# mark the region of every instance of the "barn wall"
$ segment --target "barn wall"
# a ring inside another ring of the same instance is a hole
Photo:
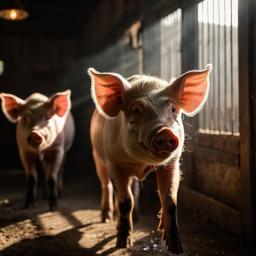
[[[183,178],[181,182],[180,197],[180,201],[186,205],[199,210],[201,214],[230,231],[236,233],[240,233],[240,221],[239,217],[241,177],[240,168],[240,143],[239,136],[226,136],[206,134],[198,132],[198,117],[192,118],[185,118],[185,131],[189,139],[185,143],[186,148],[181,161],[181,167],[183,174]],[[155,12],[149,11],[148,5],[144,2],[139,3],[146,8],[140,14],[143,18],[142,45],[142,49],[132,49],[129,45],[127,34],[125,34],[109,46],[101,49],[98,53],[90,56],[87,60],[88,66],[93,66],[102,71],[110,71],[119,72],[125,76],[143,71],[145,73],[158,76],[161,76],[161,55],[160,48],[161,40],[159,19],[164,16],[172,12],[175,8],[182,7],[182,38],[183,42],[182,47],[182,68],[183,72],[198,67],[197,10],[197,1],[192,1],[176,5],[174,0],[171,5],[166,8],[162,1],[156,8]],[[150,176],[148,183],[147,193],[153,195],[152,188],[154,188],[154,175]],[[137,10],[131,13],[131,17],[135,18],[137,14]]]

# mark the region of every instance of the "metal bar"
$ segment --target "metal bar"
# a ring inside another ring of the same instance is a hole
[[[214,49],[213,40],[213,29],[214,25],[212,20],[211,20],[213,17],[213,9],[211,9],[212,5],[211,3],[214,2],[211,0],[209,1],[208,2],[208,7],[207,11],[208,21],[208,33],[209,31],[208,40],[209,44],[208,55],[208,63],[212,63],[213,59],[213,47]],[[209,95],[210,96],[209,103],[209,128],[212,132],[214,129],[214,95],[213,90],[210,90]],[[210,82],[212,82],[212,77],[210,77]]]
[[[232,0],[230,0],[230,6],[231,14],[230,19],[231,17],[230,26],[231,24],[230,36],[231,46],[230,44],[231,57],[230,55],[231,69],[231,100],[231,104],[232,114],[231,112],[232,117],[231,121],[232,123],[231,125],[232,129],[232,133],[233,135],[235,131],[234,123],[235,119],[234,121],[235,116],[234,111],[234,92],[233,75],[233,44],[236,42],[233,42],[233,11]]]
[[[202,64],[202,46],[202,20],[200,21],[199,19],[198,26],[198,43],[199,41],[198,48],[198,63],[200,69],[203,65]],[[200,128],[204,128],[203,123],[204,125],[204,115],[205,109],[203,109],[201,113],[199,115],[199,126]],[[198,16],[201,16],[202,18],[202,3],[201,1],[198,5]]]
[[[216,30],[215,19],[215,1],[212,1],[213,15],[213,34],[212,41],[213,39],[212,55],[213,57],[212,62],[214,66],[214,68],[212,72],[212,79],[211,88],[213,95],[213,104],[214,112],[213,116],[214,120],[214,131],[217,131],[218,129],[218,110],[216,106],[217,102],[217,92],[218,94],[217,87],[213,85],[217,84],[216,83],[216,78],[215,73],[216,75],[215,59],[215,55],[217,51],[215,51],[216,43],[215,34]]]
[[[226,21],[227,23],[226,16],[226,0],[223,0],[223,18],[224,40],[224,105],[223,112],[225,120],[224,125],[224,131],[228,131],[229,130],[228,127],[229,120],[227,110],[228,110],[227,99],[228,95],[227,80],[227,26]]]
[[[204,2],[206,1],[202,2],[202,43],[203,41],[202,48],[202,62],[204,66],[205,60],[205,42],[206,32],[206,28],[204,22],[204,14],[205,6],[206,2]],[[203,111],[204,116],[203,121],[204,119],[204,126],[203,124],[204,129],[207,129],[207,114],[206,110],[207,108],[207,104],[204,109],[204,113]]]
[[[221,111],[221,97],[220,88],[221,90],[220,84],[221,80],[220,79],[220,5],[219,1],[221,0],[217,0],[218,4],[218,45],[217,43],[219,51],[218,52],[218,61],[217,59],[218,66],[217,68],[218,72],[218,76],[217,74],[218,80],[218,102],[219,118],[219,124],[218,131],[221,132],[222,130],[221,120],[222,116]]]

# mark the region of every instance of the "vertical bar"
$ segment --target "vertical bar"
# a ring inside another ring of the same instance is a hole
[[[174,41],[173,37],[170,36],[170,34],[168,34],[168,38],[170,42],[169,55],[170,59],[171,67],[169,70],[168,74],[170,77],[170,74],[172,74],[174,70],[174,69],[173,61],[172,50],[174,46]],[[173,31],[173,15],[169,15],[169,30],[172,29]]]
[[[218,12],[217,10],[218,16],[218,48],[218,58],[217,62],[218,68],[218,76],[217,74],[218,80],[218,104],[219,120],[219,125],[218,129],[220,133],[222,131],[221,118],[222,120],[221,105],[221,91],[220,82],[221,84],[220,75],[220,5],[219,1],[221,0],[217,0],[218,4]]]
[[[227,23],[226,16],[226,0],[223,0],[223,21],[224,39],[224,85],[224,102],[223,106],[224,112],[223,120],[224,124],[224,131],[227,132],[228,130],[228,120],[229,120],[227,112],[227,98],[228,94],[227,87],[227,37],[226,32],[227,26],[226,21]]]
[[[181,59],[182,51],[181,52],[182,45],[182,28],[183,30],[182,25],[182,9],[179,9],[179,46],[178,50],[179,58],[179,74],[183,73],[182,72],[182,57]]]
[[[202,63],[203,50],[202,43],[202,30],[203,32],[202,23],[202,2],[198,3],[198,43],[199,41],[198,48],[198,55],[199,53],[198,60],[199,68],[202,68],[203,64]],[[199,127],[202,129],[204,129],[204,125],[203,127],[204,121],[204,108],[203,108],[199,115]]]
[[[215,56],[216,52],[215,50],[216,44],[215,34],[216,30],[215,17],[215,5],[216,1],[212,1],[212,8],[213,12],[212,19],[213,32],[212,41],[213,46],[212,47],[212,62],[214,66],[212,73],[211,83],[213,96],[213,116],[214,120],[213,129],[215,132],[218,130],[217,123],[218,118],[217,105],[217,94],[216,96],[217,91],[217,87],[213,85],[217,84],[216,83],[216,75],[215,77],[216,71],[215,72],[216,66]]]
[[[213,58],[213,63],[214,67],[212,73],[212,82],[213,80],[212,87],[213,88],[215,103],[214,101],[215,119],[215,132],[217,133],[219,130],[219,120],[218,101],[218,64],[217,60],[218,56],[218,44],[217,46],[218,40],[218,25],[217,27],[218,22],[217,11],[216,12],[217,8],[216,1],[213,1],[213,11],[214,9],[213,16],[214,31],[213,44],[214,53]]]
[[[205,40],[207,43],[206,28],[207,28],[205,22],[206,24],[205,6],[207,2],[206,3],[206,0],[202,2],[202,21],[203,31],[202,37],[203,41],[202,50],[202,58],[203,66],[205,63],[206,56],[205,51],[207,53]],[[203,114],[204,114],[204,124],[203,126],[206,131],[208,129],[207,116],[207,101],[206,103]]]
[[[182,68],[182,72],[184,72],[191,69],[195,69],[198,65],[198,49],[199,51],[198,44],[198,5],[191,1],[188,1],[184,6],[182,10],[182,42],[181,44],[182,48],[181,52],[182,52],[181,58]],[[196,182],[195,177],[195,158],[193,153],[195,146],[195,139],[189,143],[191,143],[192,152],[188,154],[184,153],[183,158],[185,170],[187,183],[190,187],[194,187]],[[185,122],[189,122],[192,126],[185,126],[185,133],[192,137],[196,137],[198,129],[198,116],[188,119],[185,116]]]
[[[179,34],[178,33],[179,29],[178,24],[178,12],[177,10],[173,13],[175,21],[176,33],[174,35],[175,39],[175,43],[173,51],[173,57],[175,61],[175,71],[174,75],[177,76],[178,74],[178,56],[177,52],[178,42],[178,38]]]
[[[241,255],[254,255],[255,250],[256,234],[256,172],[255,174],[256,166],[256,116],[254,111],[256,110],[256,77],[255,73],[256,55],[254,48],[256,43],[256,33],[255,29],[256,23],[255,17],[256,9],[256,4],[254,0],[249,0],[247,1],[239,1],[238,22],[239,27],[238,31],[239,47],[239,59],[244,61],[239,61],[239,98],[240,140],[240,160],[241,180],[240,205],[242,249]]]
[[[235,55],[236,53],[237,58],[234,58],[234,70],[235,68],[234,77],[234,81],[236,86],[235,95],[235,102],[237,102],[235,106],[236,106],[236,130],[239,134],[239,111],[240,113],[239,106],[239,75],[240,73],[238,72],[239,68],[239,52],[238,45],[239,41],[238,34],[238,0],[236,0],[236,9],[233,11],[236,12],[236,21],[237,23],[235,28],[234,26],[234,43],[235,41],[234,50]]]
[[[213,47],[214,49],[213,40],[213,26],[214,28],[213,19],[213,11],[212,6],[213,0],[208,0],[208,7],[207,11],[208,17],[208,27],[209,31],[208,42],[209,42],[208,57],[207,63],[212,63],[213,59]],[[213,131],[214,129],[214,95],[213,90],[210,90],[209,95],[209,107],[208,111],[209,119],[209,127],[210,131]],[[212,83],[212,75],[210,78],[210,82]]]
[[[164,39],[163,32],[164,34],[163,27],[163,18],[160,22],[160,73],[161,77],[165,78],[164,73],[164,55],[163,51],[165,50],[163,50],[164,44]]]
[[[231,82],[230,80],[231,86],[231,106],[232,114],[231,112],[232,117],[232,121],[231,119],[232,125],[231,123],[232,129],[232,133],[233,135],[235,131],[234,122],[235,115],[234,114],[234,94],[233,71],[233,44],[237,43],[233,41],[233,11],[232,0],[230,0],[230,8],[231,14],[230,27],[231,25],[230,34],[230,39],[231,43],[230,48],[231,53],[230,57],[231,67]]]

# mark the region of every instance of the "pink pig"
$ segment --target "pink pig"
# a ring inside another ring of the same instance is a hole
[[[184,130],[182,122],[182,113],[189,116],[195,115],[203,106],[207,98],[209,87],[209,81],[208,77],[212,66],[208,65],[205,70],[193,70],[183,74],[171,83],[155,77],[144,75],[135,75],[127,79],[116,73],[101,73],[92,68],[88,70],[91,80],[91,92],[97,111],[94,112],[91,124],[91,139],[97,172],[101,182],[103,197],[102,206],[106,209],[112,210],[111,193],[113,185],[118,201],[119,214],[117,228],[117,247],[125,247],[132,244],[131,235],[133,228],[132,215],[134,201],[130,185],[131,178],[135,176],[142,181],[151,170],[156,169],[156,177],[162,209],[159,228],[163,230],[163,237],[166,241],[169,251],[176,253],[182,253],[183,251],[177,224],[177,193],[180,180],[180,168],[179,161],[182,153],[184,141]]]
[[[179,161],[182,153],[184,141],[184,130],[182,122],[182,113],[189,116],[195,115],[203,106],[207,98],[209,87],[209,76],[212,65],[208,65],[205,70],[193,70],[185,73],[170,83],[155,77],[144,75],[135,75],[127,79],[116,73],[101,73],[92,68],[88,70],[91,80],[91,92],[97,111],[94,112],[91,123],[91,138],[96,169],[100,180],[102,189],[102,211],[112,211],[112,183],[118,200],[119,214],[117,228],[117,247],[125,247],[132,244],[131,235],[133,228],[132,215],[134,200],[130,184],[133,176],[143,180],[151,170],[156,169],[156,178],[162,207],[159,228],[163,230],[163,237],[167,243],[169,251],[179,254],[183,252],[178,229],[177,218],[177,195],[180,179],[180,168]]]
[[[49,205],[51,210],[57,208],[57,197],[62,185],[62,171],[66,152],[71,147],[74,136],[74,122],[70,110],[71,106],[70,97],[71,92],[69,90],[53,94],[50,98],[38,93],[31,94],[25,101],[14,95],[2,93],[0,96],[2,100],[2,108],[5,115],[11,122],[17,123],[16,130],[16,136],[20,157],[24,168],[27,181],[27,194],[24,207],[28,208],[34,205],[36,191],[37,175],[37,163],[39,159],[45,170],[46,179],[48,186],[48,193]]]

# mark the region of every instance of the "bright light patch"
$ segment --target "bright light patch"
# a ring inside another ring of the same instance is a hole
[[[40,224],[43,228],[44,233],[48,235],[55,235],[63,232],[72,228],[73,228],[73,225],[64,217],[58,212],[49,212],[45,213],[38,215],[38,219],[40,223]]]
[[[33,224],[31,220],[25,220],[0,228],[0,247],[2,250],[8,247],[25,239],[28,239],[34,236],[37,232],[36,228]]]
[[[238,0],[204,0],[198,4],[198,22],[201,23],[206,23],[225,26],[230,26],[237,27],[238,25]]]

